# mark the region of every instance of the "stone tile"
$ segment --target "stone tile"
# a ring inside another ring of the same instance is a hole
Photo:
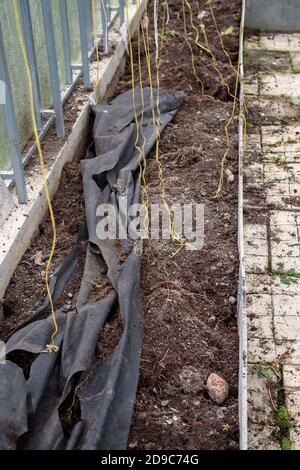
[[[290,48],[290,39],[289,34],[281,33],[276,33],[275,35],[274,33],[273,46],[275,50],[289,50]]]
[[[263,164],[254,162],[254,163],[247,164],[244,169],[244,177],[248,179],[251,179],[255,181],[258,180],[262,180],[264,175],[264,168]]]
[[[285,151],[286,161],[286,163],[300,163],[300,152],[294,151]],[[299,150],[300,148],[300,142],[299,144]]]
[[[276,352],[276,357],[277,357],[288,354],[288,355],[285,359],[285,364],[295,365],[299,365],[300,363],[300,342],[287,341],[283,341],[281,342],[277,342],[275,346]]]
[[[270,236],[271,244],[277,242],[286,242],[292,244],[294,244],[298,242],[298,235],[297,226],[295,222],[293,225],[271,225],[270,230]]]
[[[270,425],[274,424],[275,419],[276,417],[276,413],[272,407],[268,393],[262,393],[252,390],[248,390],[248,420],[253,423],[258,424]]]
[[[284,149],[285,153],[291,153],[291,152],[295,153],[300,151],[300,142],[298,141],[294,142],[284,142]]]
[[[283,368],[283,381],[284,387],[290,390],[291,389],[299,389],[300,392],[300,364],[299,366],[291,365],[284,365]]]
[[[247,135],[246,150],[246,154],[251,153],[252,151],[256,152],[261,151],[262,147],[261,146],[261,139],[260,134],[252,134],[254,133]]]
[[[261,361],[268,362],[273,362],[276,357],[275,341],[263,338],[256,338],[248,337],[248,362],[252,363],[263,362]]]
[[[292,68],[294,73],[300,73],[300,52],[290,52],[290,56],[292,64]]]
[[[266,194],[265,201],[267,207],[271,207],[272,209],[283,210],[287,210],[291,208],[290,197],[289,195],[275,194]]]
[[[248,108],[253,113],[255,100],[255,109],[262,116],[261,135],[251,133],[247,144],[248,152],[244,160],[252,165],[245,165],[245,206],[248,196],[246,189],[247,184],[256,192],[263,188],[264,197],[254,203],[260,206],[266,205],[270,213],[270,239],[271,269],[275,271],[282,265],[285,272],[292,268],[300,272],[300,140],[300,125],[292,125],[293,119],[299,119],[300,91],[300,34],[269,34],[263,33],[247,42],[249,49],[289,52],[293,73],[265,73],[259,75],[259,84],[253,75],[248,83],[248,93],[253,95],[248,98]],[[244,224],[246,275],[245,284],[248,325],[248,362],[273,362],[276,358],[287,354],[283,371],[288,407],[298,426],[291,433],[292,447],[300,450],[300,284],[284,285],[278,277],[273,281],[268,273],[268,238],[265,227],[258,224]],[[272,425],[275,418],[264,380],[249,368],[248,379],[249,449],[280,449],[281,437],[278,429]],[[285,159],[283,166],[265,160],[264,155],[283,155]],[[263,173],[259,163],[251,163],[255,151],[255,162],[260,158],[263,165]],[[278,117],[278,125],[268,125]],[[291,124],[282,126],[283,119]],[[254,204],[249,196],[249,206]]]
[[[291,295],[279,295],[275,294],[273,297],[273,306],[274,316],[293,316],[298,317],[294,320],[300,322],[300,294],[296,295],[297,296]],[[298,287],[298,293],[299,291],[299,285]],[[286,286],[289,287],[291,286]]]
[[[300,427],[294,427],[290,432],[290,438],[292,446],[292,450],[300,450]]]
[[[272,278],[271,291],[274,297],[276,295],[291,296],[295,296],[299,295],[300,285],[299,283],[293,283],[289,286],[282,283],[278,277],[274,280]]]
[[[295,34],[289,34],[288,41],[289,39],[289,50],[292,51],[300,51],[300,37],[298,33],[293,33]]]
[[[266,240],[267,238],[267,229],[266,225],[260,224],[255,224],[245,223],[244,226],[244,237],[248,238],[252,238],[262,240]]]
[[[273,321],[274,319],[274,327],[275,341],[278,342],[289,341],[293,341],[300,342],[300,319],[295,316],[281,316],[275,315]]]
[[[276,241],[271,241],[271,256],[274,257],[285,257],[283,258],[295,257],[300,256],[300,249],[297,238],[295,236],[295,240],[291,242],[284,240],[286,241],[274,242]]]
[[[298,197],[299,199],[300,195],[300,179],[298,182],[294,182],[292,178],[290,181],[289,188],[290,186],[290,194],[291,198]],[[295,209],[299,209],[299,203],[295,208]]]
[[[263,315],[251,318],[249,318],[248,310],[247,312],[248,320],[247,325],[248,335],[252,338],[259,338],[257,339],[263,338],[271,340],[274,340],[273,329],[273,320],[272,316]]]
[[[244,94],[247,95],[252,95],[257,96],[258,94],[258,80],[257,78],[253,78],[250,80],[251,79],[244,80],[243,84],[244,88]]]
[[[247,386],[249,391],[253,391],[257,393],[264,394],[268,394],[268,379],[258,374],[257,370],[256,369],[257,364],[249,364],[247,370]],[[276,382],[275,375],[274,373],[274,382]]]
[[[259,41],[258,37],[254,36],[247,38],[244,43],[244,49],[259,49]]]
[[[248,274],[246,278],[245,287],[246,294],[271,294],[271,278],[269,275],[259,274]]]
[[[274,164],[266,164],[264,168],[264,179],[267,184],[268,182],[268,186],[267,189],[273,189],[273,185],[269,186],[270,183],[282,183],[282,188],[284,188],[284,185],[288,184],[290,176],[290,175],[289,171],[285,168]],[[289,186],[288,189],[289,191]]]
[[[244,248],[246,256],[251,255],[263,256],[267,257],[268,255],[268,243],[266,238],[264,239],[248,238],[244,238]]]
[[[285,272],[292,268],[294,268],[298,274],[299,272],[300,274],[300,257],[287,257],[289,258],[283,257],[279,257],[275,256],[271,258],[271,263],[272,271],[276,271],[280,265],[281,266],[282,266]]]
[[[251,273],[264,273],[268,272],[268,257],[264,256],[248,255],[244,257],[245,268],[246,272]]]
[[[250,294],[252,295],[246,294],[246,303],[247,315],[248,317],[257,316],[272,316],[272,296],[269,294]],[[252,319],[248,322],[251,323]]]
[[[281,225],[288,226],[295,226],[296,224],[296,214],[289,212],[277,211],[279,212],[271,212],[270,215],[270,226],[281,226]]]
[[[300,426],[300,392],[293,392],[285,391],[285,402],[290,416],[294,421],[296,426]]]
[[[290,194],[290,185],[288,177],[283,180],[277,180],[275,179],[276,182],[272,182],[268,183],[265,187],[266,195],[269,196],[277,195],[282,196],[289,196]]]
[[[279,428],[273,426],[269,426],[249,423],[248,434],[248,450],[281,450],[281,444],[280,433]]]

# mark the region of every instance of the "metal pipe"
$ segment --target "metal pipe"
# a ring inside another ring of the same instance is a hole
[[[64,105],[67,100],[73,91],[82,76],[82,66],[78,64],[71,67],[74,69],[73,80],[72,84],[65,87],[62,91],[62,104]],[[39,135],[40,141],[43,141],[48,131],[54,122],[55,120],[55,116],[51,115],[44,125]],[[31,157],[31,156],[37,151],[35,142],[28,150],[26,154],[22,157],[23,164],[25,167]],[[12,171],[8,171],[0,170],[0,176],[6,180],[10,180],[9,185],[10,187],[14,180],[14,175]],[[112,27],[118,15],[118,8],[112,17],[111,21],[108,25],[108,31]],[[95,56],[96,51],[96,47],[95,45],[89,53],[89,61]],[[45,110],[47,115],[50,110]]]
[[[93,48],[94,43],[93,40],[93,24],[92,5],[92,0],[86,0],[87,4],[86,9],[87,7],[87,22],[88,38],[89,50]]]
[[[31,15],[30,11],[29,0],[19,0],[20,10],[21,14],[23,31],[27,55],[28,63],[30,68],[32,83],[32,88],[34,100],[35,108],[36,121],[38,129],[41,129],[43,125],[41,113],[41,104],[40,91],[37,68],[36,57],[32,25]]]
[[[120,26],[122,26],[125,20],[125,1],[123,0],[119,0],[119,14],[120,22]]]
[[[244,87],[243,83],[244,77],[244,68],[243,61],[244,53],[243,48],[245,20],[245,0],[242,0],[242,7],[240,29],[239,56],[240,88],[239,131],[239,137],[238,141],[239,149],[239,165],[238,188],[238,239],[239,261],[238,305],[239,350],[239,410],[240,442],[240,450],[247,450],[248,446],[248,424],[247,401],[247,317],[245,297],[245,274],[244,251],[244,232],[243,221],[244,213],[243,190],[243,175],[244,145]]]
[[[56,130],[58,138],[64,136],[64,121],[63,108],[61,98],[61,94],[57,61],[56,52],[55,39],[54,35],[53,26],[51,6],[51,2],[48,0],[41,0],[42,13],[45,33],[46,39],[46,43],[49,66],[51,85],[52,88],[53,104],[55,112],[56,122]]]
[[[66,80],[67,84],[71,84],[73,80],[73,74],[71,64],[71,55],[70,40],[70,36],[68,16],[68,9],[66,0],[60,0],[60,16],[62,32],[63,47],[64,55],[65,66]]]
[[[87,26],[86,5],[85,0],[77,0],[79,20],[80,34],[81,50],[82,62],[82,66],[84,82],[84,89],[91,89],[91,84],[89,70],[89,58],[88,47]]]
[[[19,203],[27,203],[27,198],[26,185],[20,149],[20,141],[18,133],[13,101],[9,77],[8,72],[7,63],[3,40],[2,30],[0,25],[0,80],[4,82],[5,86],[5,102],[2,106],[4,111],[4,118],[8,137],[9,151],[11,158],[14,176]]]
[[[103,41],[103,45],[104,53],[107,53],[108,51],[108,24],[107,13],[105,4],[105,0],[100,0],[101,13],[102,23],[102,29]]]

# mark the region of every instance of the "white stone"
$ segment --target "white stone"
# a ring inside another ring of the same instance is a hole
[[[220,405],[221,404],[225,401],[229,394],[229,386],[227,382],[221,377],[217,374],[215,373],[211,373],[208,378],[206,384],[206,389],[210,398],[216,403]]]

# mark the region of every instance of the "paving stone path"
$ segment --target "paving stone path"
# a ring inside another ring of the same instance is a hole
[[[248,340],[248,449],[279,449],[285,446],[300,450],[300,281],[298,277],[300,270],[300,34],[264,34],[248,37],[245,42],[245,98],[247,109],[248,133],[244,163],[244,235],[246,282],[246,300]],[[285,427],[278,422],[278,409],[288,411],[290,424]]]

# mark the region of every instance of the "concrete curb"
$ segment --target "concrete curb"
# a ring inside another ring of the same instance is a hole
[[[244,75],[243,58],[244,52],[243,48],[245,20],[245,0],[242,0],[242,10],[240,30],[239,58],[240,76],[240,91],[239,130],[239,167],[238,190],[238,239],[239,261],[239,275],[238,298],[238,319],[239,341],[239,416],[240,438],[240,450],[247,450],[248,446],[248,426],[247,422],[248,418],[247,407],[247,320],[245,296],[245,276],[244,253],[244,238],[243,215],[244,211],[243,192],[243,171],[244,149],[244,90],[243,83]]]

